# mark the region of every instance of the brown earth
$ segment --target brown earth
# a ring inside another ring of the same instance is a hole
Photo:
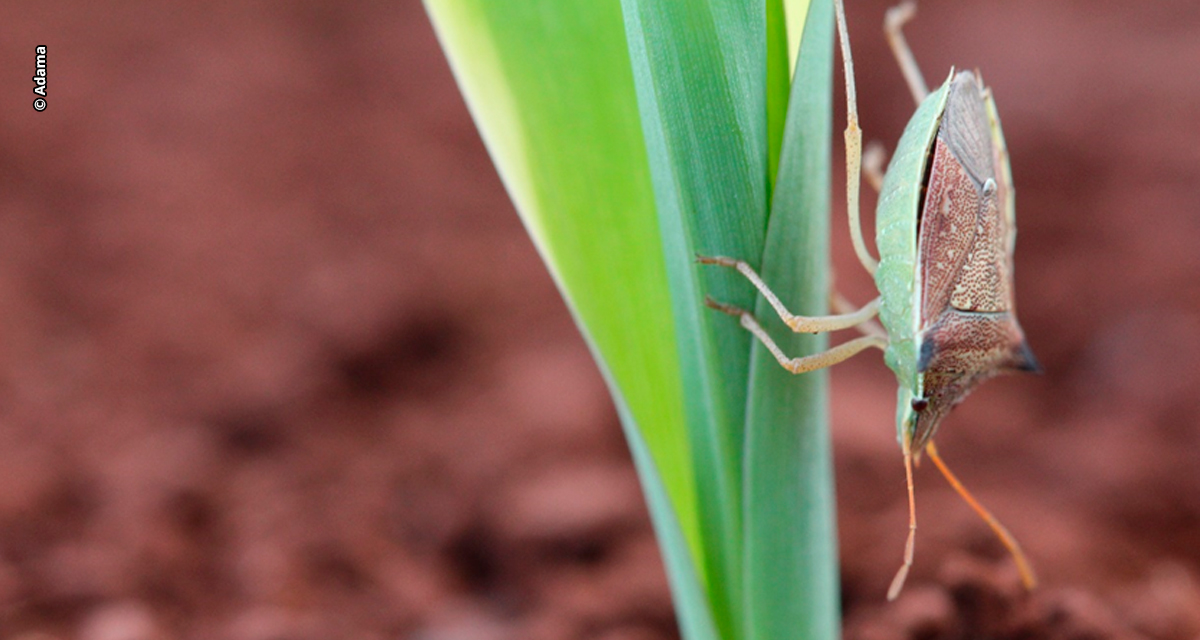
[[[602,382],[490,165],[418,2],[176,6],[165,3],[10,3],[0,6],[0,534],[0,638],[167,639],[412,638],[426,640],[556,639],[645,640],[676,637],[666,582],[632,467]],[[872,356],[835,371],[833,397],[846,636],[862,640],[986,638],[1195,638],[1200,636],[1200,242],[1200,82],[1200,7],[1191,2],[930,2],[908,33],[931,80],[953,65],[982,68],[1002,110],[1019,194],[1018,296],[1023,323],[1047,374],[992,382],[955,413],[939,441],[943,454],[1021,540],[1040,571],[1043,587],[1026,597],[999,546],[929,467],[917,474],[921,526],[914,576],[898,603],[883,602],[905,533],[903,477],[891,425],[892,375]],[[894,143],[912,106],[878,29],[886,2],[851,3],[865,135]],[[851,298],[870,297],[840,224],[835,227],[836,267]],[[41,114],[30,108],[35,45],[49,46],[49,108]]]

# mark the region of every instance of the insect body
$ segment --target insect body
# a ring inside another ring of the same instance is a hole
[[[930,441],[947,412],[983,380],[1008,370],[1038,370],[1015,316],[1012,289],[1012,251],[1015,229],[1007,156],[991,97],[974,73],[962,72],[952,75],[938,91],[927,97],[911,122],[884,179],[877,216],[877,241],[882,256],[874,277],[882,294],[880,316],[890,338],[884,358],[908,394],[897,407],[902,438],[908,432],[914,454]]]
[[[965,500],[982,516],[1012,553],[1025,584],[1031,588],[1036,580],[1016,541],[962,486],[941,460],[932,441],[947,413],[982,381],[1006,371],[1039,370],[1014,314],[1012,257],[1015,240],[1014,195],[1006,147],[993,100],[977,73],[955,72],[934,93],[928,93],[899,29],[915,10],[910,3],[889,11],[887,33],[919,105],[905,130],[882,182],[876,220],[879,263],[870,257],[862,241],[858,215],[858,183],[860,179],[861,133],[858,129],[852,66],[841,0],[836,2],[847,86],[847,203],[855,249],[867,270],[873,273],[880,297],[856,311],[833,316],[807,317],[792,315],[746,262],[725,258],[698,257],[700,262],[735,268],[749,279],[794,331],[821,332],[857,326],[865,335],[821,353],[792,359],[783,353],[749,312],[709,300],[710,306],[735,316],[771,351],[780,364],[797,374],[832,365],[870,347],[884,349],[885,361],[898,379],[897,431],[904,456],[909,499],[910,529],[903,564],[889,591],[889,600],[897,596],[913,560],[915,521],[912,478],[912,462],[925,451]],[[870,319],[877,313],[886,329],[886,336]]]

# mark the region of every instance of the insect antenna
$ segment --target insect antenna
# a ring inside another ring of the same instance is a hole
[[[888,590],[887,598],[890,602],[896,599],[903,587],[914,561],[916,521],[914,487],[913,478],[913,457],[911,449],[911,436],[906,434],[903,440],[903,449],[906,477],[909,512],[909,531],[906,543],[903,564],[897,572]]]
[[[1031,590],[1037,585],[1037,579],[1032,567],[1015,538],[1009,532],[988,510],[979,503],[944,463],[938,454],[933,442],[929,442],[924,449],[942,474],[964,501],[985,521],[1009,552],[1015,561],[1022,583],[1027,590]]]

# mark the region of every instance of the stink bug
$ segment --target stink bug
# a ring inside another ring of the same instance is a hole
[[[1025,586],[1032,589],[1036,579],[1017,542],[997,520],[971,496],[940,459],[933,440],[945,415],[983,381],[1004,372],[1040,370],[1014,314],[1012,257],[1015,240],[1014,194],[1006,147],[992,96],[977,73],[953,71],[940,87],[930,94],[900,30],[916,11],[911,1],[889,11],[884,29],[918,105],[882,179],[874,162],[867,161],[868,176],[880,191],[876,217],[876,242],[881,257],[877,263],[864,246],[859,218],[858,192],[862,171],[861,132],[858,127],[853,72],[842,0],[835,1],[845,77],[848,113],[846,130],[847,206],[854,249],[865,268],[873,275],[881,296],[859,309],[832,316],[804,317],[792,314],[746,262],[724,257],[697,257],[700,263],[735,268],[753,284],[793,331],[815,333],[857,327],[864,335],[821,353],[792,359],[783,353],[749,312],[708,299],[709,306],[739,318],[785,368],[797,374],[836,364],[869,347],[879,348],[898,380],[897,431],[905,462],[910,524],[903,563],[889,589],[888,599],[896,598],[912,565],[916,525],[912,465],[925,451],[962,498],[986,521],[1013,556]],[[877,314],[887,332],[871,320]]]

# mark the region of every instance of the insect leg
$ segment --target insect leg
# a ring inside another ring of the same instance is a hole
[[[830,293],[830,305],[832,310],[837,314],[848,314],[853,312],[854,308],[850,302],[839,292],[835,290]],[[873,320],[869,320],[855,326],[856,329],[865,336],[874,336],[886,339],[887,335],[886,330],[877,322]]]
[[[843,0],[835,0],[838,30],[842,56],[846,90],[847,114],[847,126],[844,134],[846,151],[847,193],[846,203],[852,242],[856,253],[864,268],[873,275],[879,264],[868,252],[863,238],[860,213],[859,192],[861,177],[862,147],[862,133],[858,123],[855,83],[852,58],[848,38]]]
[[[920,105],[929,92],[926,83],[902,32],[902,26],[916,16],[916,2],[912,0],[908,0],[888,10],[885,17],[885,34],[917,105]]]
[[[880,301],[878,297],[860,309],[843,315],[821,316],[799,316],[791,313],[747,262],[719,256],[713,257],[697,255],[697,261],[703,264],[723,266],[735,269],[744,276],[754,285],[792,331],[799,333],[821,333],[853,327],[869,320],[877,314]],[[712,301],[709,306],[724,311],[726,306]],[[740,315],[740,309],[730,315]]]
[[[789,358],[759,324],[752,314],[735,306],[722,304],[707,298],[706,303],[713,308],[733,316],[739,317],[741,325],[753,334],[772,354],[782,367],[793,373],[799,374],[835,365],[866,349],[873,347],[883,350],[887,345],[887,339],[875,336],[864,336],[843,343],[826,351],[808,356]]]
[[[979,503],[943,462],[938,454],[933,442],[926,444],[925,450],[938,469],[951,485],[967,503],[988,525],[1011,554],[1017,566],[1023,585],[1030,590],[1036,586],[1037,580],[1031,565],[1024,554],[1018,542],[1000,522],[985,508]]]
[[[884,168],[886,157],[886,151],[882,143],[875,141],[870,141],[864,151],[862,161],[862,169],[867,181],[878,194],[881,190],[885,172]]]
[[[913,456],[911,448],[911,437],[907,435],[903,438],[903,450],[906,478],[909,512],[909,531],[906,543],[903,563],[892,581],[887,594],[887,598],[890,602],[896,599],[903,587],[914,560],[916,525],[915,502],[913,478]]]

